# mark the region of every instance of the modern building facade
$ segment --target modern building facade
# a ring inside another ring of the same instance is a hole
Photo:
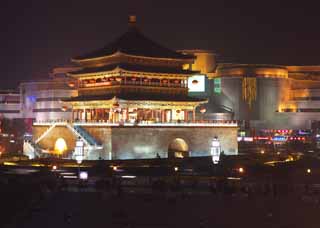
[[[21,113],[20,106],[21,108],[20,99],[20,93],[17,91],[6,90],[4,91],[0,91],[0,114],[1,118],[16,119],[21,118]]]

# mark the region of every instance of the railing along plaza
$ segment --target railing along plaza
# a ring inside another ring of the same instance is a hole
[[[110,126],[114,127],[118,126],[121,127],[131,127],[135,126],[140,127],[153,127],[151,126],[158,127],[200,127],[204,126],[211,127],[209,126],[216,127],[238,127],[237,121],[233,120],[224,120],[202,121],[195,121],[185,122],[181,121],[171,122],[153,122],[149,121],[129,122],[113,122],[105,121],[107,122],[99,121],[78,121],[58,120],[49,120],[45,121],[36,121],[32,124],[35,126],[50,126],[54,124],[57,126],[64,126],[68,124],[72,124],[75,126]]]

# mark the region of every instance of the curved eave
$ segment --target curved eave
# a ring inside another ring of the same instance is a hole
[[[97,57],[92,58],[80,59],[72,58],[71,61],[75,63],[85,63],[93,61],[99,61],[114,57],[123,56],[125,57],[138,58],[149,60],[153,60],[172,61],[189,62],[193,62],[195,58],[194,56],[190,56],[190,58],[172,58],[156,57],[141,56],[137,55],[127,54],[120,51],[118,51],[110,55]],[[185,56],[187,57],[187,55]]]
[[[94,103],[101,104],[101,102],[109,103],[112,104],[117,101],[118,102],[121,104],[129,103],[150,104],[150,103],[157,104],[164,104],[162,103],[169,104],[176,104],[195,105],[205,104],[208,103],[208,99],[205,99],[197,101],[187,101],[189,100],[183,101],[178,101],[158,100],[135,100],[131,100],[120,98],[119,99],[116,95],[112,98],[103,100],[104,99],[85,100],[72,100],[70,101],[66,100],[62,101],[62,102],[74,104],[81,103],[86,103],[88,106],[90,103]]]
[[[71,73],[73,72],[67,73],[68,76],[75,77],[83,78],[94,77],[98,75],[96,74],[104,74],[105,77],[105,74],[115,73],[119,73],[126,74],[124,73],[135,74],[139,73],[142,74],[148,74],[159,75],[159,76],[163,75],[170,76],[183,77],[187,77],[193,74],[196,74],[200,72],[198,71],[189,72],[183,73],[167,73],[157,72],[139,71],[132,71],[124,69],[120,67],[117,67],[110,71],[104,71],[91,73],[75,74]]]

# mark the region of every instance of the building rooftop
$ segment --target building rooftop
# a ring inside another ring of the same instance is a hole
[[[194,55],[183,54],[167,48],[159,44],[148,38],[143,34],[140,31],[135,24],[135,22],[130,21],[128,30],[122,35],[104,47],[86,54],[75,57],[71,60],[78,61],[97,58],[108,56],[112,55],[118,52],[130,55],[147,57],[156,58],[183,59],[194,59]]]

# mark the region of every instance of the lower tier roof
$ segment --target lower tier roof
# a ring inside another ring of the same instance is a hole
[[[208,100],[193,97],[178,95],[156,94],[151,94],[131,93],[128,93],[124,94],[109,94],[101,95],[87,96],[89,95],[69,98],[64,100],[66,102],[87,101],[88,101],[110,100],[115,98],[123,100],[134,101],[167,101],[188,102],[205,102]]]

